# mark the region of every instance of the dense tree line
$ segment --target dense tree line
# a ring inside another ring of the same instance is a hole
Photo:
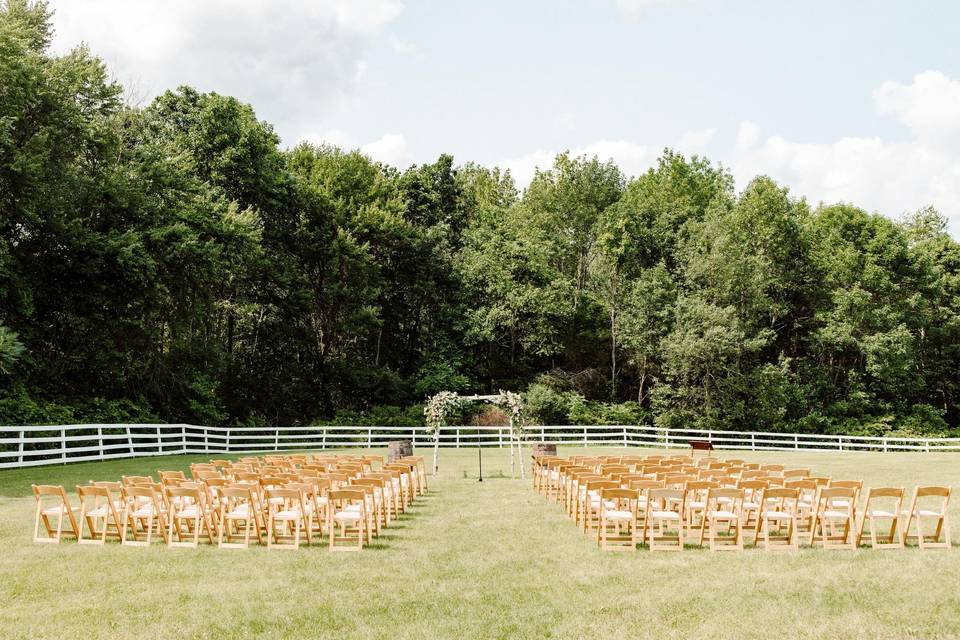
[[[767,177],[757,177],[738,194],[728,171],[706,160],[665,151],[653,169],[630,180],[611,162],[562,154],[520,193],[508,173],[446,157],[401,171],[354,152],[306,143],[285,150],[271,127],[236,99],[181,86],[139,108],[131,107],[101,61],[82,46],[63,56],[51,55],[49,11],[43,3],[10,0],[0,6],[0,421],[6,423],[151,419],[205,423],[292,424],[318,420],[420,422],[415,405],[439,390],[494,392],[500,388],[524,390],[537,417],[547,422],[654,422],[667,426],[874,433],[951,431],[960,416],[960,249],[938,213],[928,208],[897,222],[846,204],[812,207]]]

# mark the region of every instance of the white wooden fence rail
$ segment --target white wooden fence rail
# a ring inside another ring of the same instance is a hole
[[[226,454],[352,447],[382,447],[390,440],[411,439],[415,446],[432,446],[433,438],[426,427],[358,426],[321,426],[272,428],[210,427],[181,424],[90,424],[46,426],[0,426],[0,468],[9,468],[144,456],[186,454]],[[960,438],[896,438],[835,435],[705,430],[695,429],[665,429],[649,426],[624,425],[618,426],[584,425],[578,426],[533,426],[526,429],[524,443],[544,442],[565,445],[634,447],[687,448],[689,440],[708,440],[718,449],[762,450],[903,451],[960,451]],[[510,446],[507,427],[450,426],[441,429],[440,444],[444,447],[497,447]]]

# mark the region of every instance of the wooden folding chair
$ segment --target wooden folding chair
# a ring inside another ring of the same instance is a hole
[[[401,500],[400,492],[395,490],[394,479],[390,472],[376,472],[371,474],[367,477],[381,480],[384,500],[384,506],[387,524],[398,518],[401,511],[400,499]],[[326,490],[329,490],[329,485]]]
[[[724,551],[728,550],[743,551],[743,516],[742,512],[744,497],[743,489],[723,487],[711,487],[707,489],[700,531],[699,545],[703,546],[705,532],[709,539],[709,547],[711,551]],[[720,536],[721,528],[733,532],[733,536]]]
[[[823,485],[819,482],[817,478],[803,478],[805,479],[791,480],[784,483],[784,488],[793,488],[798,490],[797,513],[797,520],[796,522],[798,531],[809,533],[812,529],[815,509],[818,494]],[[823,484],[828,484],[828,480]]]
[[[261,510],[256,494],[249,485],[232,485],[219,488],[219,516],[217,522],[217,539],[219,548],[234,549],[245,549],[249,547],[251,533],[255,533],[257,542],[263,543],[263,525],[261,519]],[[242,538],[242,542],[236,541]]]
[[[582,521],[582,527],[584,532],[588,532],[599,524],[599,517],[602,503],[601,494],[602,490],[619,488],[619,482],[612,480],[602,479],[604,480],[590,480],[585,483],[586,495],[583,501],[584,509]]]
[[[162,470],[158,470],[158,475],[160,479],[160,483],[166,486],[177,486],[182,482],[186,481],[187,479],[183,471],[175,470],[177,471]]]
[[[35,513],[34,542],[59,544],[63,535],[69,535],[79,540],[79,527],[75,515],[76,508],[72,505],[63,487],[59,485],[32,485],[36,504]],[[45,537],[40,535],[40,525],[42,521],[47,534]],[[50,518],[57,517],[56,526],[52,524]],[[69,530],[64,529],[64,521],[69,526]]]
[[[799,498],[799,489],[777,487],[764,490],[758,499],[760,503],[754,540],[757,547],[762,534],[764,551],[778,550],[799,550],[799,540],[797,532],[797,505]],[[775,525],[775,533],[771,536],[770,527]]]
[[[569,470],[565,486],[566,495],[565,502],[565,510],[568,516],[572,517],[576,525],[579,526],[581,520],[582,502],[586,495],[585,483],[589,480],[599,480],[603,479],[601,476],[597,475],[593,469],[586,466],[580,466]]]
[[[415,495],[424,495],[427,491],[427,483],[426,464],[423,456],[405,456],[394,462],[409,464],[414,485],[414,491]]]
[[[683,551],[684,525],[683,520],[685,491],[680,489],[656,488],[647,490],[647,497],[646,514],[644,520],[644,537],[647,541],[650,550]],[[675,527],[676,531],[675,535],[668,534],[671,527]]]
[[[331,490],[328,494],[329,505],[328,514],[328,527],[329,547],[331,551],[361,551],[367,539],[366,516],[365,508],[366,504],[365,493],[360,487],[355,488]]]
[[[600,512],[598,532],[598,542],[601,549],[606,550],[622,550],[635,551],[637,547],[637,526],[638,492],[633,490],[620,488],[601,489],[600,496]]]
[[[638,493],[638,506],[637,513],[639,530],[641,533],[641,544],[646,540],[643,537],[645,529],[648,494],[648,489],[664,488],[662,483],[658,481],[650,479],[645,479],[641,480],[633,480],[628,488]]]
[[[857,547],[861,546],[865,524],[869,521],[869,532],[871,547],[875,549],[903,549],[905,545],[905,531],[900,525],[901,514],[903,507],[904,487],[873,487],[868,489],[863,512],[860,517],[857,530],[856,543]],[[887,532],[879,542],[878,540],[879,521],[888,520],[890,524]]]
[[[267,533],[266,537],[268,549],[295,550],[299,548],[302,532],[306,533],[308,544],[311,540],[312,514],[307,515],[304,503],[303,485],[288,484],[285,488],[268,488],[265,493],[268,506]],[[280,524],[280,531],[276,529]]]
[[[742,504],[743,514],[743,524],[746,529],[754,528],[759,518],[759,513],[761,506],[761,497],[764,491],[769,488],[769,480],[765,478],[756,478],[752,479],[739,479],[735,487],[743,490],[744,494],[744,499]]]
[[[154,483],[152,476],[127,476],[125,475],[121,477],[122,482],[125,486],[142,485],[146,483],[153,485]]]
[[[910,533],[912,523],[916,521],[917,534],[915,538],[920,549],[951,549],[951,543],[947,509],[951,492],[950,487],[940,486],[916,487],[909,510],[905,514],[908,518],[905,530],[908,539],[912,537]],[[932,519],[935,527],[933,534],[923,534],[923,518]],[[921,500],[925,503],[933,502],[933,498],[939,498],[938,505],[931,505],[924,509],[921,505]],[[944,538],[941,542],[941,533]]]
[[[158,531],[165,542],[169,542],[166,524],[166,516],[165,505],[153,485],[127,485],[122,490],[123,502],[121,537],[121,544],[127,546],[149,546],[152,542],[154,531]],[[141,530],[145,536],[145,541],[138,540]]]
[[[706,480],[692,480],[686,482],[683,488],[685,494],[684,524],[688,533],[692,534],[696,530],[702,530],[704,521],[704,515],[707,508],[707,497],[710,489],[718,488],[718,482]]]
[[[843,487],[830,487],[820,489],[814,510],[814,516],[811,532],[811,546],[815,545],[818,540],[818,533],[824,549],[837,549],[852,550],[856,549],[855,540],[856,524],[854,518],[855,489]],[[842,528],[840,534],[836,532],[838,527]]]
[[[372,511],[373,516],[374,534],[379,535],[381,528],[387,524],[386,496],[385,491],[386,482],[378,478],[366,477],[354,480],[351,484],[357,486],[366,486],[372,489],[371,500],[367,507]]]
[[[168,528],[167,543],[170,548],[198,548],[200,533],[205,533],[209,543],[214,544],[214,532],[210,513],[205,500],[205,492],[199,483],[185,483],[177,487],[166,487],[165,492],[168,504]]]
[[[858,504],[863,485],[863,480],[831,480],[829,484],[830,488],[850,488],[855,490],[853,501],[851,501],[854,520],[858,521]],[[844,500],[841,499],[833,501],[836,506],[845,506]]]
[[[363,483],[359,484],[351,484],[349,487],[361,490],[365,493],[364,510],[366,518],[365,522],[367,531],[367,541],[372,542],[373,537],[379,535],[379,528],[376,513],[377,506],[375,498],[375,487]]]
[[[408,507],[413,501],[415,497],[411,473],[411,464],[408,462],[402,462],[399,461],[386,465],[384,469],[397,473],[396,477],[398,481],[395,485],[395,489],[401,493],[401,502],[403,510],[406,511]]]
[[[80,544],[105,544],[109,535],[119,541],[121,537],[121,521],[113,498],[108,488],[94,485],[77,486],[77,491],[80,503],[79,534],[76,541]],[[90,531],[90,537],[86,538],[83,533],[85,527]]]

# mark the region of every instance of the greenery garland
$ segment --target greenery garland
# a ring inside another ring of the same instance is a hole
[[[424,411],[426,425],[434,435],[438,434],[440,428],[446,425],[447,418],[461,407],[462,401],[457,392],[442,391],[429,398],[425,404]]]

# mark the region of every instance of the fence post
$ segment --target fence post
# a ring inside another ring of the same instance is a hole
[[[798,435],[794,434],[794,438],[795,450],[799,450],[799,439]]]
[[[498,427],[498,447],[501,448],[503,447],[503,431],[502,427]]]
[[[322,427],[321,425],[322,432],[321,449],[326,449],[326,448],[327,426],[323,425]]]
[[[460,448],[460,427],[458,426],[456,427],[455,444],[455,448]]]
[[[624,424],[622,433],[623,439],[623,444],[624,448],[627,448],[628,444],[627,437],[627,429],[625,425]]]
[[[756,451],[755,435],[756,434],[751,432],[750,441],[751,439],[751,451]]]
[[[99,456],[101,460],[105,460],[105,453],[103,447],[104,447],[103,438],[103,430],[102,425],[98,425],[97,430],[98,430],[99,452]]]
[[[588,444],[588,434],[586,425],[584,425],[583,432],[583,444],[586,445]]]
[[[181,453],[187,453],[187,443],[186,424],[181,424],[181,431],[182,449]]]
[[[204,448],[205,452],[209,452],[209,434],[207,426],[203,426]]]
[[[157,441],[158,449],[158,454],[163,454],[163,449],[161,429],[158,425],[156,428]]]
[[[930,442],[932,442],[928,439],[926,439],[925,442],[925,452],[928,453],[930,452]]]
[[[125,427],[127,438],[128,440],[129,452],[132,456],[134,453],[134,449],[132,439],[132,435],[131,428],[128,423]]]
[[[24,456],[24,447],[25,431],[21,430],[19,433],[18,454],[18,464],[22,464]]]
[[[65,428],[60,430],[61,436],[61,458],[65,461],[67,457],[66,454],[66,448],[67,446],[65,438],[66,438],[66,432]]]
[[[888,452],[888,440],[886,437],[882,438],[882,449],[884,453]]]
[[[227,453],[229,453],[231,448],[231,430],[228,426],[227,431],[225,448]]]
[[[275,451],[279,451],[279,427],[275,427]]]
[[[842,452],[843,450],[843,441],[842,436],[838,436],[837,443],[838,441],[838,450]]]
[[[543,425],[541,425],[540,430],[540,438],[541,442],[545,442],[545,430]]]

